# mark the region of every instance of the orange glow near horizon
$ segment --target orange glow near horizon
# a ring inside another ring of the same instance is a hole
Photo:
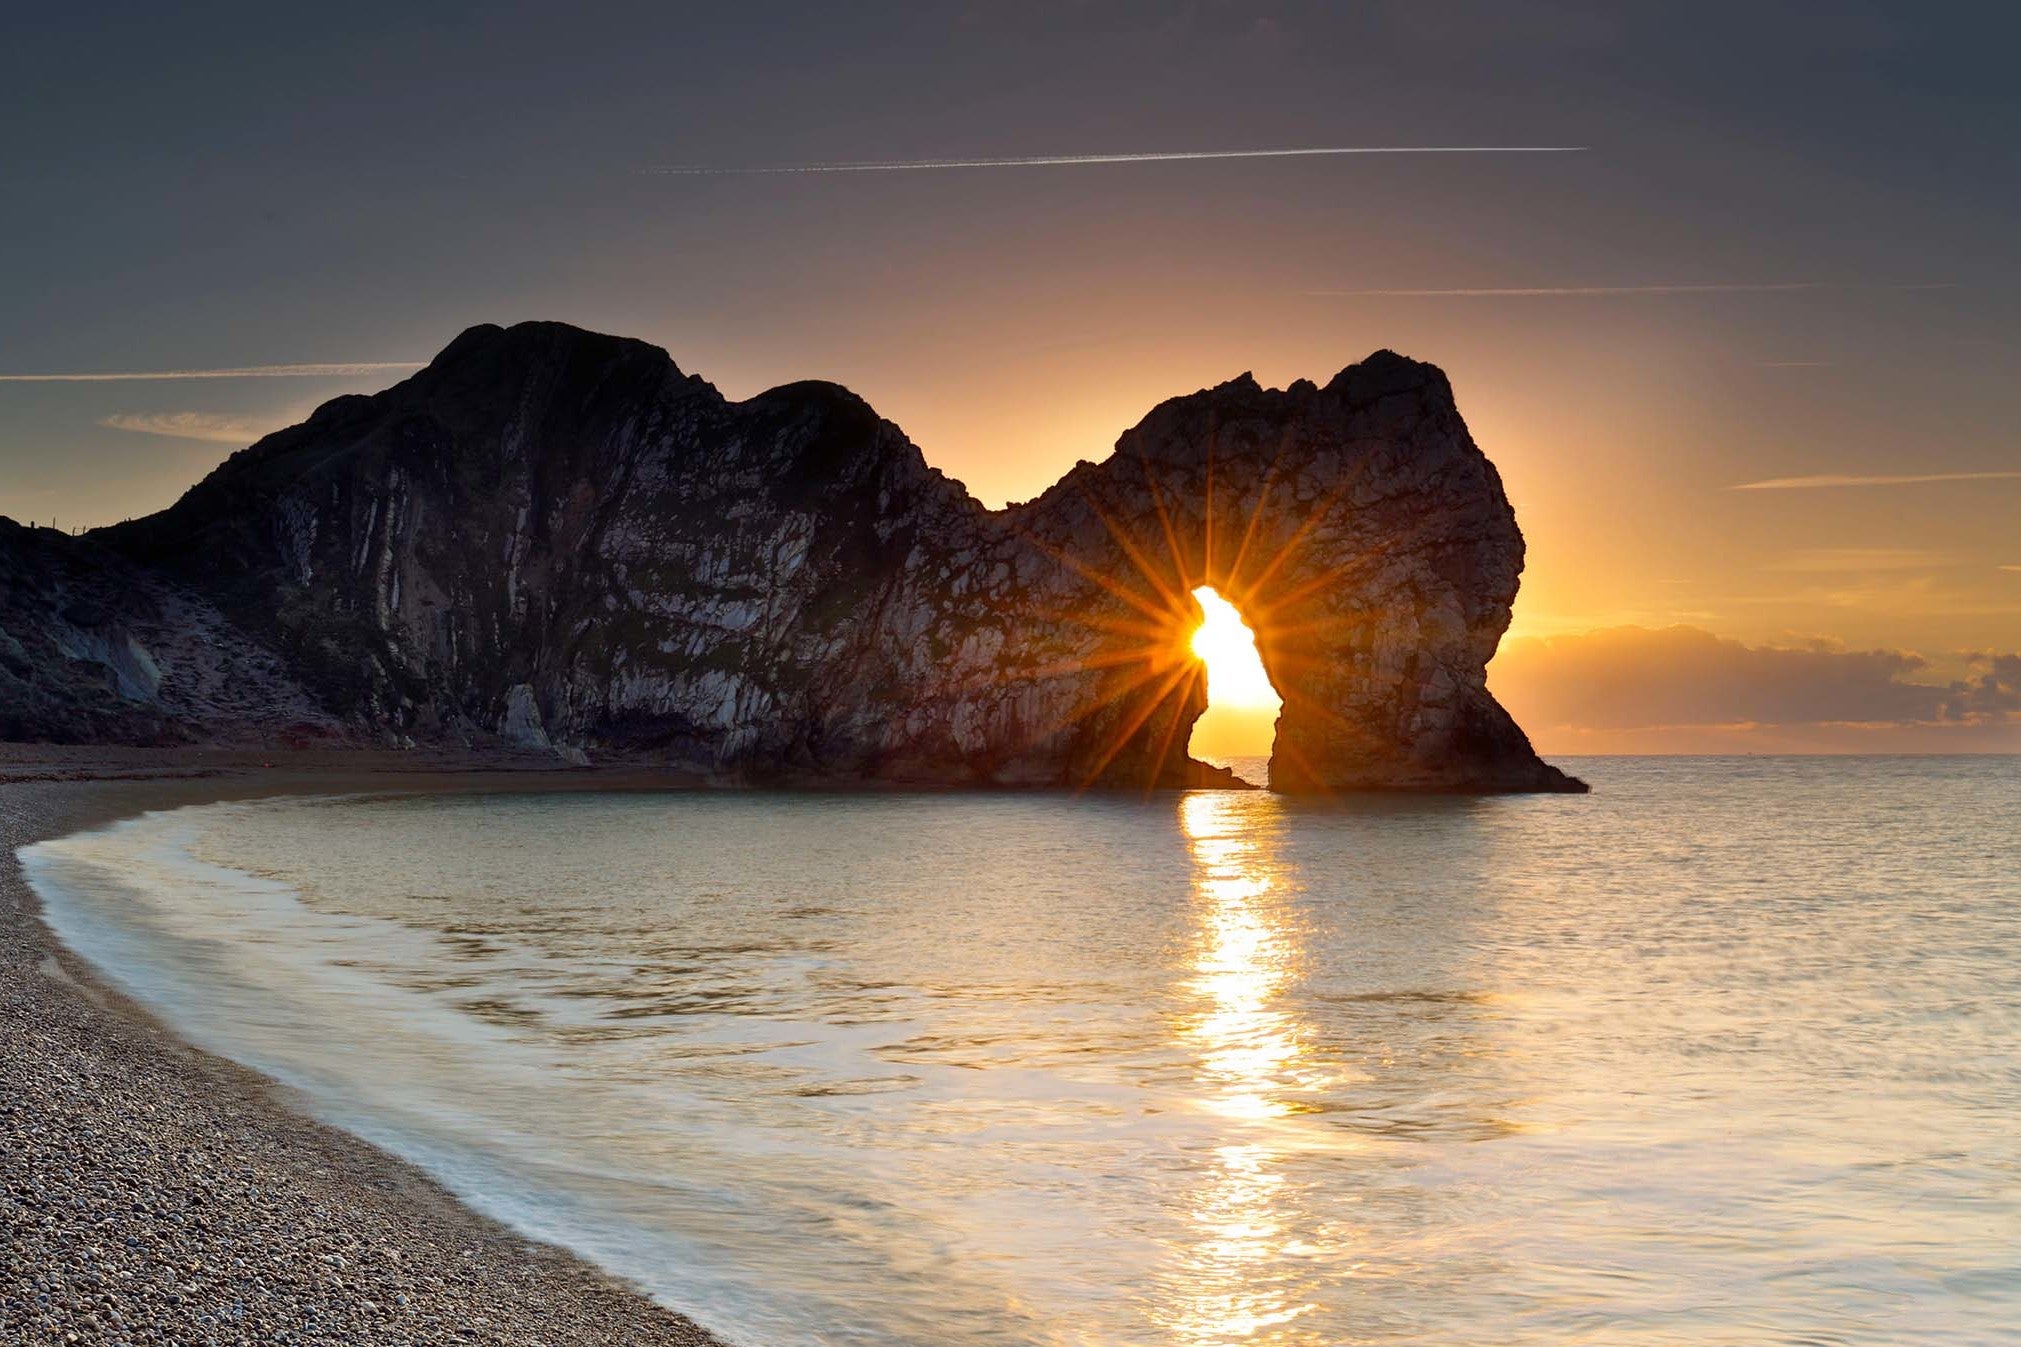
[[[1201,586],[1191,592],[1203,611],[1203,621],[1190,637],[1190,651],[1206,665],[1209,705],[1196,724],[1189,750],[1195,757],[1259,756],[1269,754],[1282,698],[1271,683],[1258,652],[1255,634],[1236,607],[1211,587]]]

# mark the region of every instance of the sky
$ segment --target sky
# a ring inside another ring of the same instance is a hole
[[[2021,14],[2003,4],[1111,3],[1105,0],[802,5],[56,6],[10,15],[0,68],[0,515],[88,526],[161,508],[231,451],[340,393],[385,387],[471,324],[547,317],[651,340],[735,398],[802,377],[848,384],[989,504],[1033,497],[1080,458],[1098,459],[1155,402],[1251,371],[1268,386],[1330,374],[1384,346],[1444,367],[1477,440],[1499,467],[1529,542],[1529,571],[1491,683],[1547,751],[2021,751],[2021,545],[2021,84],[2010,73]],[[1426,147],[1490,152],[1256,155],[1255,151]],[[964,166],[751,172],[923,161]],[[174,372],[217,377],[47,379]]]

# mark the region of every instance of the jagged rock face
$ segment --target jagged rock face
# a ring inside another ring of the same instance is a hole
[[[1241,608],[1257,633],[1259,654],[1283,701],[1270,768],[1272,788],[1291,791],[1367,789],[1556,790],[1577,785],[1536,758],[1526,738],[1485,687],[1485,670],[1508,623],[1523,561],[1523,541],[1498,476],[1468,435],[1444,375],[1432,367],[1382,351],[1321,387],[1302,381],[1283,391],[1263,390],[1249,377],[1162,405],[1123,437],[1111,459],[1081,467],[1018,516],[1031,532],[1090,573],[1127,577],[1137,600],[1209,584]],[[1180,629],[1189,631],[1198,613],[1188,602]]]
[[[15,740],[84,738],[149,743],[175,738],[172,723],[152,702],[161,673],[144,646],[135,640],[125,613],[107,606],[107,599],[131,583],[132,571],[53,530],[34,530],[0,519],[0,738]],[[153,604],[133,604],[129,610],[138,619],[151,615]]]
[[[650,346],[551,324],[472,328],[415,377],[377,396],[342,398],[230,460],[167,512],[97,535],[123,557],[214,603],[348,723],[401,739],[649,758],[751,781],[802,778],[1046,785],[1171,786],[1212,779],[1184,750],[1206,690],[1185,641],[1199,614],[1189,589],[1211,583],[1251,617],[1266,666],[1285,699],[1271,781],[1279,788],[1564,789],[1570,781],[1543,764],[1485,689],[1483,669],[1509,619],[1523,544],[1494,470],[1470,441],[1439,371],[1384,352],[1319,387],[1266,391],[1247,378],[1160,406],[1100,465],[1083,464],[1036,501],[992,513],[927,464],[901,432],[840,386],[797,383],[733,404]]]
[[[176,744],[196,739],[241,744],[342,742],[346,729],[288,674],[275,652],[254,642],[203,598],[99,546],[49,529],[32,530],[0,518],[0,740],[138,745]]]

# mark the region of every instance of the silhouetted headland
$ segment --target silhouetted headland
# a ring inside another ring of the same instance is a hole
[[[1189,591],[1208,583],[1242,607],[1283,705],[1270,772],[1275,790],[1566,791],[1583,785],[1543,762],[1485,686],[1485,667],[1509,621],[1525,547],[1497,473],[1470,437],[1439,369],[1382,351],[1319,384],[1267,390],[1246,376],[1157,406],[1101,463],[1081,463],[1037,500],[992,512],[933,467],[901,431],[840,385],[805,381],[734,403],[651,345],[550,323],[471,327],[418,374],[375,396],[344,396],[232,457],[166,511],[79,537],[0,521],[0,738],[76,743],[422,747],[664,765],[724,782],[1150,788],[1239,783],[1185,752],[1206,686],[1185,641],[1200,612]]]

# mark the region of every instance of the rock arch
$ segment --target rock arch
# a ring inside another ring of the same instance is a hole
[[[1057,613],[1090,614],[1076,654],[1094,674],[1079,691],[1100,710],[1083,715],[1090,728],[1077,770],[1108,783],[1185,780],[1184,743],[1205,699],[1198,677],[1171,674],[1164,649],[1198,620],[1190,589],[1205,583],[1235,602],[1255,629],[1264,666],[1284,700],[1271,763],[1272,788],[1299,792],[1363,789],[1527,790],[1571,788],[1570,779],[1538,760],[1525,737],[1485,688],[1485,667],[1506,627],[1523,562],[1523,540],[1495,469],[1469,437],[1444,376],[1434,368],[1382,351],[1319,387],[1303,380],[1282,391],[1262,389],[1249,377],[1163,404],[1122,437],[1110,459],[1080,466],[1035,502],[1008,512],[1006,526],[1054,564],[1031,621]]]
[[[1210,584],[1244,610],[1284,703],[1270,775],[1281,791],[1579,789],[1541,760],[1485,688],[1484,668],[1508,622],[1524,545],[1495,470],[1472,442],[1437,369],[1382,351],[1320,385],[1265,390],[1248,377],[1157,406],[1101,463],[1082,463],[1033,502],[988,511],[851,392],[828,383],[793,384],[735,403],[649,345],[545,322],[469,329],[419,374],[373,397],[343,397],[237,455],[165,512],[90,539],[189,589],[280,655],[288,673],[364,740],[489,745],[666,763],[737,781],[872,781],[1153,789],[1214,780],[1184,749],[1206,692],[1187,645],[1195,585]]]

